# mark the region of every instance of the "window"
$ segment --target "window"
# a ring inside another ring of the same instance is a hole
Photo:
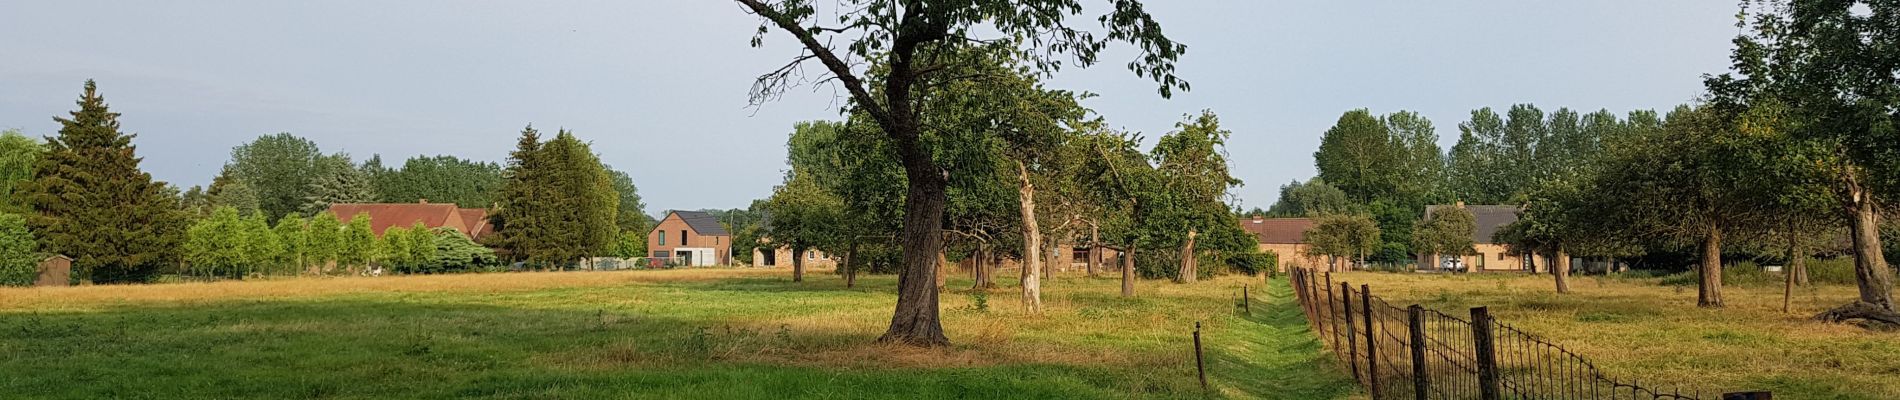
[[[688,239],[689,239],[687,235],[686,230],[680,230],[680,246],[684,246],[688,245]]]
[[[666,245],[666,232],[661,230],[658,234],[658,244],[664,246],[662,245]]]
[[[1506,260],[1506,254],[1502,253],[1498,253],[1497,259],[1501,261]]]
[[[668,258],[669,254],[667,251],[662,250],[660,251],[653,251],[653,258]]]
[[[806,255],[808,260],[815,260],[816,258],[816,252],[807,252]]]

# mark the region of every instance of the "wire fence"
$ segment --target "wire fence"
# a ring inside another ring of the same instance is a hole
[[[1412,304],[1401,308],[1371,294],[1370,286],[1333,281],[1331,274],[1301,268],[1292,270],[1291,283],[1311,329],[1354,378],[1367,389],[1372,399],[1642,399],[1654,400],[1767,399],[1770,394],[1763,392],[1730,393],[1707,398],[1697,391],[1685,393],[1678,388],[1665,389],[1654,383],[1640,383],[1635,379],[1624,381],[1608,377],[1587,359],[1556,344],[1491,318],[1487,307],[1471,308],[1465,318]]]

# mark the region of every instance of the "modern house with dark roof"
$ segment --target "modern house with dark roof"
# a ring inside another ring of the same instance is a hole
[[[461,208],[453,203],[430,203],[426,200],[421,200],[417,203],[390,203],[334,204],[328,209],[343,223],[348,223],[355,215],[362,214],[369,216],[373,233],[379,237],[390,227],[409,227],[419,222],[430,228],[447,228],[454,229],[474,239],[487,235],[491,230],[486,209]]]
[[[731,263],[732,236],[712,214],[696,211],[671,211],[649,232],[648,245],[655,266],[670,265],[695,266],[726,265]]]
[[[1457,256],[1467,271],[1519,271],[1532,272],[1536,267],[1545,265],[1546,261],[1543,256],[1527,255],[1512,256],[1508,254],[1508,245],[1494,241],[1494,235],[1505,226],[1517,221],[1522,207],[1513,205],[1467,205],[1462,202],[1449,205],[1433,205],[1427,206],[1422,220],[1429,220],[1434,212],[1444,208],[1453,207],[1466,209],[1474,215],[1475,227],[1472,236],[1476,255]],[[1435,269],[1443,267],[1444,260],[1453,257],[1430,254],[1419,254],[1420,264],[1430,266]]]
[[[1312,218],[1266,218],[1259,215],[1241,219],[1243,229],[1256,236],[1259,250],[1272,251],[1278,256],[1279,268],[1283,271],[1289,267],[1323,268],[1325,264],[1320,257],[1307,254],[1308,246],[1304,241],[1304,233],[1316,224]]]

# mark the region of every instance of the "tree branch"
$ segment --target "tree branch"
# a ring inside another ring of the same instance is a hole
[[[808,55],[817,58],[843,83],[862,108],[881,124],[889,126],[893,121],[889,112],[881,106],[866,88],[863,79],[855,75],[848,64],[827,47],[819,43],[812,32],[800,26],[797,21],[759,0],[734,0],[750,9],[754,13],[766,19],[792,35],[812,54]]]

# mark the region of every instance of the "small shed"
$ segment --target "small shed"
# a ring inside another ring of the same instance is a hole
[[[34,286],[69,286],[71,281],[72,258],[62,255],[49,255],[39,263],[39,272]]]

